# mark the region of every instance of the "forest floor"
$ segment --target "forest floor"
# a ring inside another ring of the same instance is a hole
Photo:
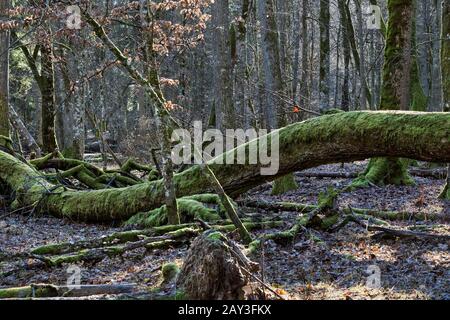
[[[450,256],[449,243],[414,239],[379,239],[359,225],[351,223],[336,233],[312,231],[302,233],[291,243],[282,245],[266,240],[263,252],[251,257],[263,267],[263,280],[276,288],[279,293],[290,299],[450,299]],[[444,180],[415,177],[417,185],[401,187],[389,186],[382,188],[374,187],[341,194],[338,200],[340,207],[351,207],[402,211],[410,213],[427,213],[431,219],[425,222],[403,221],[389,222],[394,226],[433,233],[450,235],[450,205],[437,199]],[[11,253],[23,252],[35,247],[56,242],[69,242],[100,237],[122,229],[116,226],[91,225],[45,216],[26,216],[0,211],[0,251]],[[120,257],[106,258],[97,264],[81,264],[81,284],[137,283],[140,289],[149,290],[161,282],[161,266],[169,261],[181,265],[188,250],[186,246],[148,252],[140,248],[129,252]],[[20,286],[35,283],[47,283],[64,285],[68,276],[66,266],[50,268],[30,258],[25,261],[0,261],[0,287]],[[350,183],[351,179],[310,178],[296,177],[299,187],[297,191],[276,197],[270,195],[270,183],[247,193],[240,200],[255,199],[269,201],[285,201],[316,205],[319,192],[326,191],[329,186],[340,188]],[[361,162],[353,164],[323,166],[309,171],[316,172],[350,172],[361,171],[367,163]],[[245,212],[262,213],[268,216],[281,217],[285,223],[284,229],[288,229],[299,214],[290,212],[269,212],[247,208]],[[381,272],[381,289],[371,289],[366,286],[368,276],[367,271],[370,266],[377,266]],[[269,233],[277,230],[261,230],[253,234]]]

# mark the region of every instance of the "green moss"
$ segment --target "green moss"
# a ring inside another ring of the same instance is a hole
[[[396,158],[372,158],[365,172],[359,177],[352,182],[351,188],[364,188],[373,185],[383,186],[386,185],[414,185],[415,183],[414,179],[408,174],[408,168],[409,160]]]
[[[336,199],[340,193],[339,191],[331,187],[329,187],[327,191],[328,192],[320,192],[318,196],[318,206],[322,209],[330,209],[334,208]]]
[[[184,197],[177,200],[178,208],[182,222],[192,221],[197,218],[206,221],[216,221],[221,219],[221,217],[215,209],[205,207],[201,202],[194,200],[195,197],[201,198],[200,196]],[[145,228],[162,226],[168,223],[166,206],[165,205],[149,212],[139,213],[125,222],[125,225],[129,225],[143,227]],[[205,194],[204,199],[212,199],[215,197],[207,198],[210,196]]]
[[[330,109],[321,111],[322,115],[329,115],[336,114],[344,112],[346,112],[340,109],[332,108]]]
[[[326,230],[330,228],[336,224],[338,222],[340,214],[336,214],[331,216],[323,218],[321,224],[321,229]]]
[[[176,230],[166,233],[166,235],[174,239],[178,239],[186,237],[192,237],[198,235],[198,229],[190,227],[185,227],[187,228],[184,228]]]
[[[9,150],[13,150],[13,143],[12,139],[8,136],[2,135],[0,135],[0,146],[1,146]]]
[[[261,246],[261,240],[253,240],[248,246],[248,250],[249,254],[255,254],[260,250]]]
[[[162,266],[162,271],[163,281],[166,282],[172,281],[178,275],[180,271],[180,269],[176,263],[167,263]]]
[[[444,188],[444,189],[441,193],[439,197],[442,199],[447,200],[449,200],[450,202],[450,188],[449,183],[447,183]]]
[[[25,287],[20,287],[10,288],[0,289],[0,299],[17,298],[24,298],[31,297],[32,293],[32,289],[29,285]]]
[[[36,248],[32,250],[31,249],[31,254],[41,255],[50,254],[57,254],[60,252],[62,245],[60,244],[49,244],[51,245],[47,245]]]
[[[225,239],[222,233],[217,231],[216,231],[209,233],[207,238],[210,240],[215,241],[223,241]]]
[[[278,179],[274,181],[272,191],[272,195],[280,195],[286,193],[290,191],[298,190],[298,186],[296,182],[293,174],[289,174],[285,176]]]

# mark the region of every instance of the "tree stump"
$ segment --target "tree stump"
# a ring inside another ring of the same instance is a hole
[[[252,262],[244,255],[236,244],[221,233],[213,230],[209,230],[194,240],[188,253],[177,281],[177,289],[186,299],[199,300],[235,300],[244,299],[244,292],[243,288],[248,284],[248,272],[254,272],[258,270],[258,264]]]

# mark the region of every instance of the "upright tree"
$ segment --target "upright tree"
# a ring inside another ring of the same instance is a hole
[[[443,1],[442,20],[442,25],[441,40],[442,38],[441,53],[442,76],[443,82],[443,90],[444,110],[450,113],[450,1],[446,0]]]
[[[385,60],[383,70],[383,81],[381,93],[381,110],[408,110],[425,111],[426,105],[426,99],[419,81],[415,42],[415,0],[389,0],[388,4],[389,18],[385,51]],[[407,169],[408,161],[404,159],[392,158],[376,158],[371,160],[364,174],[354,182],[354,186],[366,186],[371,183],[379,185],[390,184],[414,184],[414,180],[409,175]]]
[[[278,26],[275,13],[275,5],[273,0],[259,0],[258,9],[258,13],[261,25],[261,30],[262,34],[261,45],[263,53],[264,67],[264,82],[267,99],[266,114],[266,124],[269,129],[275,129],[286,124],[286,114],[285,105],[283,100],[284,88],[282,76],[282,68],[281,63]],[[297,188],[293,175],[288,175],[275,181],[273,189],[273,194],[280,194]]]
[[[444,111],[450,112],[450,1],[444,0],[442,4],[442,28],[441,37],[442,41],[441,50],[441,59],[443,86],[443,93]],[[443,191],[440,196],[450,201],[450,166],[449,164],[447,176],[447,181]]]
[[[10,37],[8,28],[4,25],[2,25],[3,19],[8,17],[8,10],[10,6],[10,0],[2,0],[0,3],[0,135],[5,137],[9,137],[9,115],[8,111],[9,95],[9,41]],[[0,141],[0,145],[5,145],[6,141]]]
[[[330,108],[329,104],[330,90],[330,0],[320,0],[320,20],[319,18],[320,29],[320,80],[319,78],[320,108],[322,110],[326,110]]]
[[[217,58],[213,60],[215,70],[214,75],[214,85],[215,97],[214,101],[216,121],[216,126],[219,130],[236,127],[236,117],[233,102],[233,85],[232,80],[233,76],[232,65],[232,52],[231,47],[235,45],[235,38],[231,32],[229,0],[215,1],[212,5],[212,23],[214,28],[213,32],[214,38],[214,51]]]

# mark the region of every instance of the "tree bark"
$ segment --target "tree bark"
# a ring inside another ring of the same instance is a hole
[[[9,97],[9,50],[10,34],[9,30],[2,29],[0,32],[0,135],[7,137],[9,137],[9,115],[8,111]],[[0,24],[3,17],[8,17],[7,9],[8,10],[10,6],[10,0],[2,0],[0,4]]]
[[[260,165],[222,165],[208,164],[228,195],[236,196],[254,187],[290,173],[330,163],[361,160],[373,157],[402,157],[431,162],[450,162],[450,115],[445,113],[385,112],[351,112],[324,116],[288,126],[279,130],[280,148],[278,173],[272,176],[262,176]],[[164,188],[162,180],[140,184],[126,188],[88,191],[74,191],[59,187],[47,182],[41,173],[7,153],[0,151],[0,180],[9,186],[15,193],[14,208],[36,206],[36,212],[44,212],[60,217],[69,217],[74,220],[98,222],[116,220],[124,220],[139,212],[149,211],[164,204],[165,200]],[[199,165],[174,176],[174,181],[177,197],[205,193],[214,189]],[[228,152],[236,157],[238,149]],[[248,150],[248,143],[239,147]],[[226,153],[218,157],[227,157]]]
[[[44,152],[49,153],[57,149],[55,125],[55,115],[56,111],[55,90],[54,75],[53,52],[52,44],[50,40],[45,40],[49,42],[41,44],[41,76],[39,80],[39,85],[42,97],[42,107],[41,111],[42,123],[42,148]]]
[[[441,52],[441,58],[442,72],[444,96],[444,111],[450,112],[450,1],[443,1],[442,20],[442,30],[441,37],[442,41]]]
[[[13,126],[19,133],[22,142],[27,150],[28,151],[35,152],[38,157],[41,155],[41,150],[37,143],[28,130],[20,117],[12,106],[10,106],[9,110],[9,114],[10,120]]]
[[[324,111],[329,108],[330,88],[330,0],[320,0],[320,17],[319,21],[320,27],[320,80],[319,88],[320,100],[319,102],[321,111]]]
[[[426,107],[426,100],[419,79],[415,43],[415,0],[403,1],[390,0],[388,3],[389,19],[385,52],[385,63],[383,69],[383,83],[381,95],[381,110],[413,110],[425,111]],[[392,158],[389,159],[383,158],[371,160],[368,167],[361,178],[354,181],[354,187],[363,187],[371,184],[382,185],[390,184],[401,185],[409,185],[414,184],[414,181],[407,172],[408,160]]]

